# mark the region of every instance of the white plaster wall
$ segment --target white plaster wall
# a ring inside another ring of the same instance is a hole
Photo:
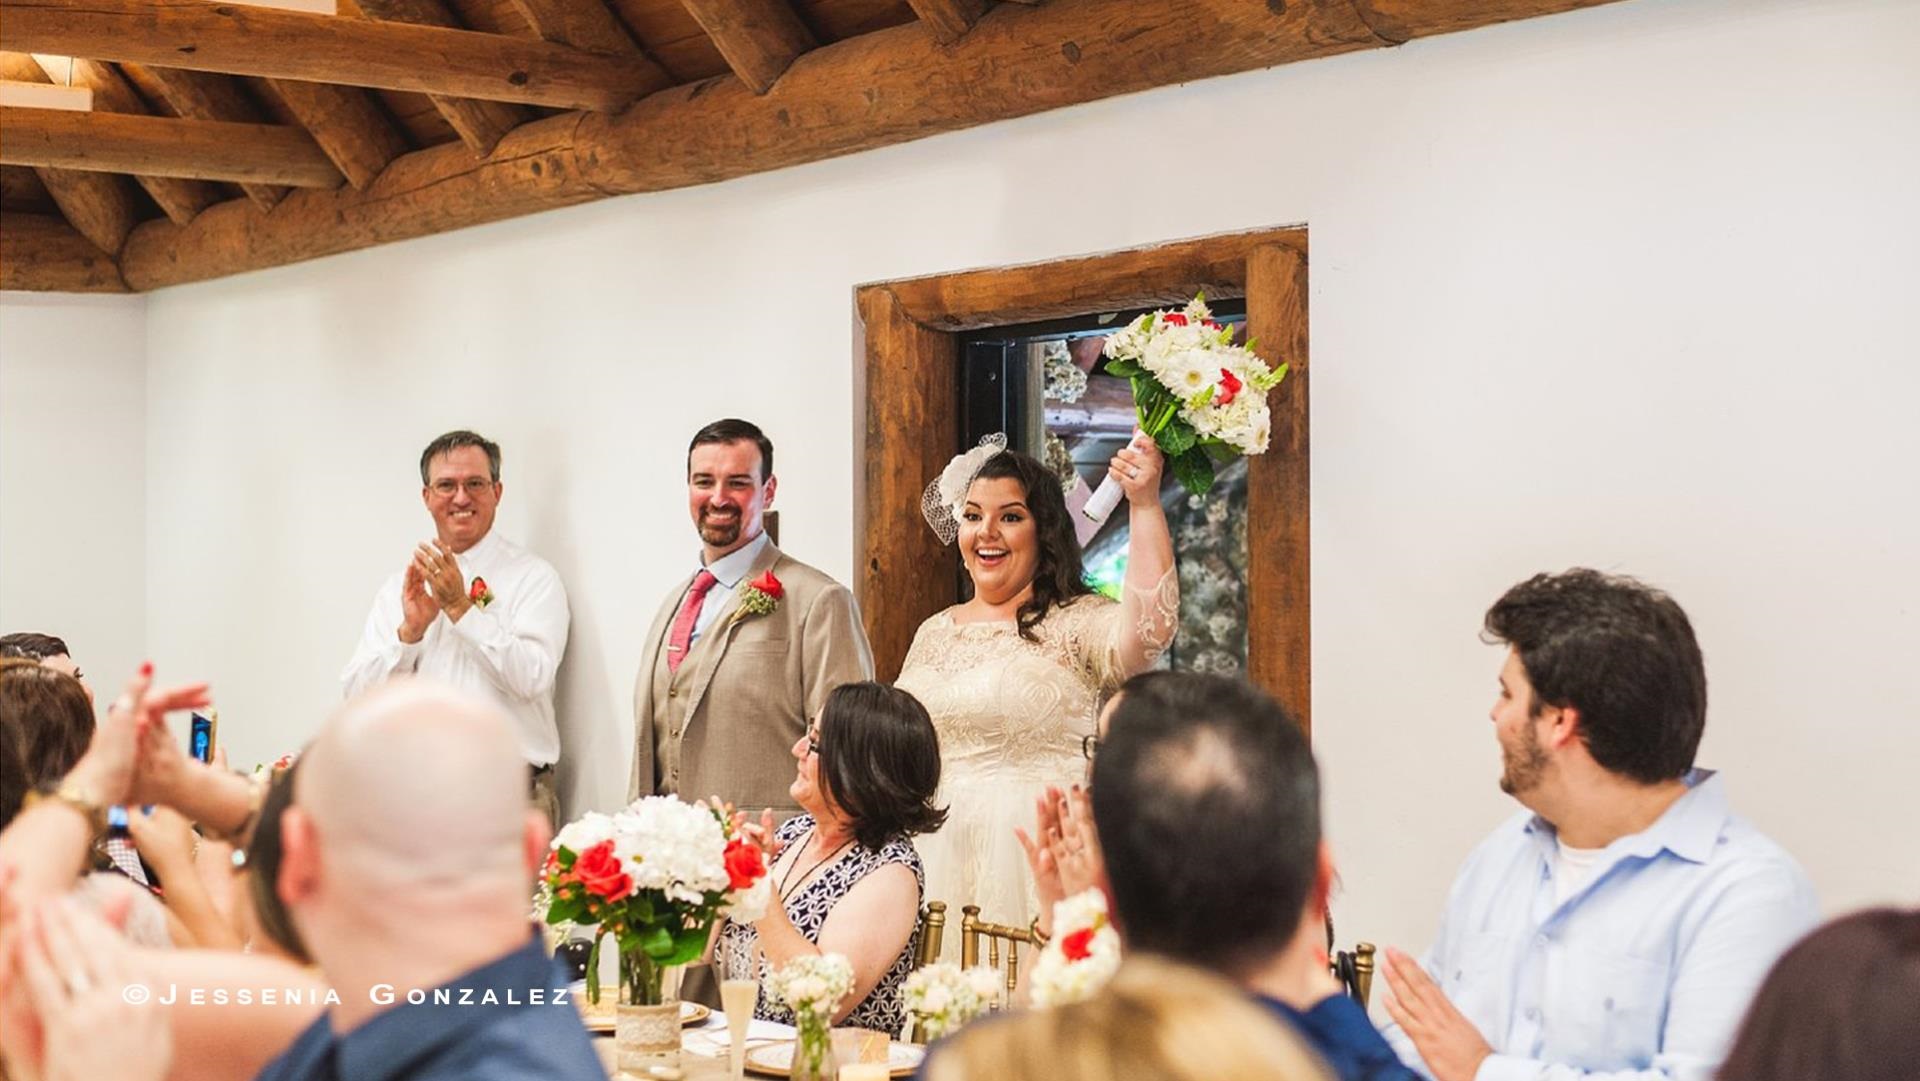
[[[145,298],[121,296],[53,296],[0,291],[0,633],[32,630],[65,638],[88,682],[109,700],[145,654],[146,327]]]
[[[1423,946],[1459,858],[1512,807],[1496,790],[1497,752],[1484,720],[1500,655],[1475,638],[1482,610],[1508,584],[1534,571],[1584,563],[1639,574],[1671,589],[1693,615],[1708,655],[1714,705],[1703,760],[1726,771],[1736,803],[1805,861],[1830,908],[1920,895],[1909,777],[1920,752],[1920,708],[1908,669],[1920,643],[1916,308],[1920,238],[1920,7],[1901,0],[1639,0],[1615,6],[1158,91],[701,189],[628,198],[154,295],[149,306],[147,639],[167,668],[214,679],[226,738],[242,765],[299,744],[330,706],[374,586],[429,529],[413,471],[419,446],[443,428],[472,425],[506,447],[503,530],[551,558],[570,585],[575,625],[561,692],[572,808],[617,800],[628,770],[631,683],[645,625],[664,590],[694,559],[680,481],[685,438],[722,413],[758,418],[777,442],[785,546],[840,577],[851,573],[852,287],[860,282],[1068,255],[1300,221],[1312,229],[1315,728],[1347,890],[1338,915],[1347,934]]]

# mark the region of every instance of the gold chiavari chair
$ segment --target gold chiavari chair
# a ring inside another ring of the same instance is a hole
[[[1376,946],[1367,942],[1358,942],[1352,951],[1336,951],[1330,957],[1330,967],[1333,974],[1364,1009],[1369,1006],[1371,986],[1376,966]]]
[[[943,943],[947,905],[941,901],[928,901],[920,912],[918,942],[914,964],[914,968],[923,968],[938,961]]]
[[[987,941],[987,965],[997,970],[1001,968],[1001,943],[1006,942],[1005,976],[1007,993],[1010,999],[1018,981],[1019,951],[1021,946],[1031,946],[1035,944],[1034,936],[1028,928],[1016,928],[983,921],[979,917],[980,909],[978,905],[965,905],[962,910],[962,968],[972,968],[980,963],[980,945],[983,938]]]

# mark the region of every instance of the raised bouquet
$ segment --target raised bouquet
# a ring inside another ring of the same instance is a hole
[[[991,967],[977,966],[963,970],[956,965],[942,962],[917,969],[908,975],[902,987],[903,1002],[908,1012],[920,1022],[925,1037],[929,1040],[942,1038],[996,1006],[1000,1001],[1003,985],[1000,975]]]
[[[1107,982],[1120,965],[1121,943],[1109,917],[1104,894],[1096,887],[1057,902],[1054,909],[1053,936],[1046,944],[1032,971],[1031,995],[1034,1005],[1046,1007],[1064,1005],[1086,999]]]
[[[1214,321],[1201,293],[1181,311],[1160,310],[1143,316],[1105,340],[1106,373],[1129,379],[1140,431],[1153,439],[1166,457],[1174,477],[1190,492],[1201,495],[1212,487],[1216,463],[1265,452],[1271,435],[1271,416],[1265,395],[1286,376],[1288,365],[1271,368],[1247,347],[1233,344],[1233,329]],[[1108,476],[1081,512],[1094,521],[1104,521],[1123,497],[1121,486]]]
[[[564,827],[555,839],[541,879],[548,902],[544,920],[555,925],[597,925],[592,956],[587,968],[587,995],[592,1004],[600,1001],[598,962],[603,938],[613,934],[619,951],[621,976],[630,1005],[657,1005],[663,1001],[663,977],[667,969],[695,961],[704,953],[714,922],[727,917],[749,922],[763,917],[771,892],[764,852],[742,833],[726,809],[687,804],[671,796],[645,797],[614,816],[591,812]]]

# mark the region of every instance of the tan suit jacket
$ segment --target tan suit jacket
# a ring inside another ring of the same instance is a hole
[[[690,800],[718,795],[744,809],[770,807],[783,816],[797,810],[788,790],[796,769],[790,752],[835,686],[873,678],[872,656],[853,596],[846,587],[768,544],[753,562],[743,583],[696,641],[678,671],[669,675],[665,663],[665,643],[693,576],[680,583],[661,604],[646,638],[635,691],[635,763],[628,797],[674,793]],[[786,591],[775,610],[765,615],[735,614],[744,587],[770,569]]]

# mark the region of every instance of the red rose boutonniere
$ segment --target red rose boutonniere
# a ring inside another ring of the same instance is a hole
[[[739,615],[766,615],[775,611],[784,595],[784,586],[770,570],[747,585],[742,592],[739,607]]]
[[[469,599],[476,606],[484,609],[494,601],[494,595],[486,583],[483,577],[477,576],[471,582],[469,593]]]

